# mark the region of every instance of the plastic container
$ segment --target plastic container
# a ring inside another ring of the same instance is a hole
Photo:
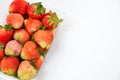
[[[0,5],[3,5],[0,7],[0,25],[5,25],[7,23],[5,22],[6,17],[9,13],[8,13],[8,8],[11,2],[12,2],[12,0],[7,0],[5,1],[5,0],[0,0]],[[47,11],[52,10],[52,11],[55,11],[58,14],[58,17],[63,18],[65,20],[64,16],[65,17],[65,13],[63,11],[60,11],[60,10],[51,7],[47,5],[49,3],[45,4],[44,1],[43,4],[47,8]],[[5,75],[4,73],[1,72],[0,70],[0,80],[20,80],[19,79],[12,76]],[[47,66],[45,65],[45,60],[41,68],[38,72],[37,76],[31,80],[39,80],[40,79],[40,73],[42,72],[42,70],[44,68],[44,66]],[[59,27],[55,30],[55,35],[58,30],[60,30],[60,28]],[[51,45],[51,48],[49,50],[52,49],[52,46],[54,46],[54,44]],[[31,4],[32,0],[28,0],[28,3],[30,1]],[[34,2],[39,2],[39,0],[36,0]],[[63,27],[63,23],[58,26],[62,26]],[[49,51],[48,51],[48,54],[47,55],[48,57]],[[61,28],[62,29],[62,28]]]

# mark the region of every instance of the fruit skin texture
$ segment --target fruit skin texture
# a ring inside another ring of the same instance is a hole
[[[29,41],[30,37],[29,33],[24,29],[19,29],[21,30],[16,30],[14,33],[14,39],[18,41],[18,42],[23,44],[28,41]]]
[[[28,19],[30,20],[25,20],[24,23],[25,23],[25,27],[29,34],[31,34],[31,35],[40,28],[42,27],[42,24],[39,20],[35,19]]]
[[[13,31],[7,27],[11,27],[7,25],[4,27],[0,26],[0,46],[5,46],[7,42],[11,40],[13,36]]]
[[[51,31],[47,30],[40,30],[36,32],[35,31],[34,38],[35,42],[40,46],[43,48],[44,48],[48,49],[50,46],[53,40],[53,33]]]
[[[37,2],[39,3],[33,3],[30,5],[28,7],[27,11],[30,18],[37,19],[41,19],[45,13],[45,9],[42,5],[41,2]]]
[[[42,20],[43,25],[48,29],[53,29],[57,27],[59,23],[63,21],[63,19],[60,19],[58,18],[56,13],[54,11],[54,13],[50,11],[49,13],[46,13]]]
[[[22,61],[19,66],[18,71],[17,73],[19,78],[21,79],[19,80],[30,80],[34,77],[36,76],[37,72],[34,68],[30,63],[29,61]]]
[[[5,54],[8,56],[19,56],[21,52],[22,48],[22,47],[16,40],[13,40],[9,41],[6,45],[5,50]]]
[[[9,14],[6,18],[7,25],[8,24],[12,26],[12,28],[16,29],[20,29],[22,27],[24,20],[23,16],[20,14],[16,13],[13,13]]]
[[[3,58],[5,54],[4,51],[4,49],[0,49],[0,63]]]
[[[29,41],[25,43],[22,50],[21,54],[21,58],[26,60],[30,60],[37,59],[40,55],[37,49],[37,45],[32,41]]]
[[[0,68],[1,66],[1,61],[3,58],[5,54],[4,51],[4,49],[0,49]]]
[[[23,15],[26,14],[27,10],[28,4],[25,0],[14,0],[9,6],[9,12],[12,13],[19,13]]]
[[[37,59],[35,60],[34,64],[37,68],[38,69],[41,67],[44,60],[44,57],[42,55]]]
[[[1,64],[1,71],[6,74],[12,76],[14,76],[16,74],[19,64],[19,60],[15,57],[6,57],[2,59]]]

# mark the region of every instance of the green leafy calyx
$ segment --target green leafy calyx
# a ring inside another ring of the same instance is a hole
[[[56,28],[58,24],[59,23],[63,21],[63,19],[59,19],[56,13],[51,11],[50,10],[50,15],[46,17],[48,17],[48,21],[50,24],[51,26],[53,24],[54,27],[52,28]]]
[[[36,5],[36,10],[34,14],[44,14],[46,9],[44,8],[41,2],[38,2]]]
[[[5,25],[5,27],[3,27],[7,30],[12,30],[12,26],[10,25]]]
[[[41,56],[42,55],[44,58],[45,56],[44,51],[42,50],[38,50]]]

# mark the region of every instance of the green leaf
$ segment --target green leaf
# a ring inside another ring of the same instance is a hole
[[[54,22],[52,19],[50,22],[50,24],[51,26]]]
[[[42,7],[42,2],[38,2],[37,4],[37,8],[38,6],[41,7]]]
[[[36,10],[34,14],[44,14],[46,10],[47,9],[43,7],[41,2],[39,2],[38,4],[37,2],[36,9]]]
[[[64,20],[62,19],[58,19],[58,22],[62,22]]]
[[[43,7],[40,9],[40,13],[43,14],[44,14],[46,10],[47,9]]]
[[[40,28],[39,26],[39,30],[45,30],[47,28],[45,26],[41,26]]]
[[[38,50],[40,54],[44,57],[45,57],[44,51],[42,50]]]
[[[12,30],[12,26],[10,25],[5,25],[5,27],[4,28],[8,30]]]
[[[0,50],[2,50],[5,46],[0,44]]]
[[[41,30],[45,30],[46,28],[47,27],[43,26],[42,25]]]
[[[51,11],[49,12],[50,14],[49,18],[48,16],[48,21],[51,26],[53,23],[54,28],[56,28],[60,21],[61,23],[63,20],[64,19],[59,19],[56,13]]]
[[[43,25],[42,30],[45,30],[47,28],[44,26]]]
[[[35,60],[31,60],[30,63],[30,64],[34,65]]]
[[[31,41],[34,41],[34,36],[32,34],[31,39]]]

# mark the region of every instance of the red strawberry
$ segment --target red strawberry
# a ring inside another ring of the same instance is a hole
[[[53,38],[53,33],[51,31],[47,30],[40,30],[36,32],[35,31],[34,38],[35,42],[43,48],[44,48],[48,49],[50,46],[52,42]]]
[[[30,5],[29,5],[27,10],[29,17],[33,18],[34,19],[41,19],[42,17],[45,13],[45,9],[41,3],[42,2],[37,2],[39,3],[33,3]]]
[[[12,76],[16,74],[19,64],[19,60],[15,57],[5,57],[7,58],[3,58],[1,62],[1,68],[2,72],[3,72],[8,75]]]
[[[24,21],[26,30],[30,33],[28,34],[31,34],[38,30],[38,29],[42,27],[42,24],[39,20],[35,19],[28,19],[30,20],[26,20]]]
[[[25,0],[15,0],[10,4],[9,9],[10,14],[11,12],[14,13],[19,13],[23,15],[26,14],[27,10],[28,4]]]
[[[6,45],[5,50],[5,54],[8,56],[19,56],[21,52],[22,48],[22,47],[16,40],[13,40],[9,41]]]
[[[25,29],[19,29],[21,30],[16,30],[14,34],[14,39],[21,43],[23,43],[27,42],[30,38],[29,34],[28,33]]]
[[[35,60],[34,64],[37,68],[38,70],[40,68],[44,60],[44,57],[42,55],[37,59]]]
[[[63,19],[60,19],[58,18],[56,13],[54,11],[54,13],[50,11],[50,12],[45,15],[42,20],[43,25],[48,29],[53,29],[57,27],[59,23],[63,21]]]
[[[24,59],[28,60],[37,59],[40,55],[37,49],[37,45],[32,41],[28,41],[28,43],[27,41],[23,47],[21,54],[21,58]]]
[[[6,19],[7,24],[11,25],[12,27],[12,28],[16,29],[20,29],[22,27],[24,20],[23,16],[20,14],[16,13],[12,13],[8,15]]]
[[[7,42],[11,40],[13,36],[13,31],[11,30],[11,26],[7,25],[5,25],[5,27],[0,26],[0,46],[5,46]]]
[[[35,77],[37,73],[37,72],[33,66],[31,65],[29,61],[22,61],[19,66],[18,71],[17,73],[19,78],[21,79],[19,80],[31,80],[31,78]]]

